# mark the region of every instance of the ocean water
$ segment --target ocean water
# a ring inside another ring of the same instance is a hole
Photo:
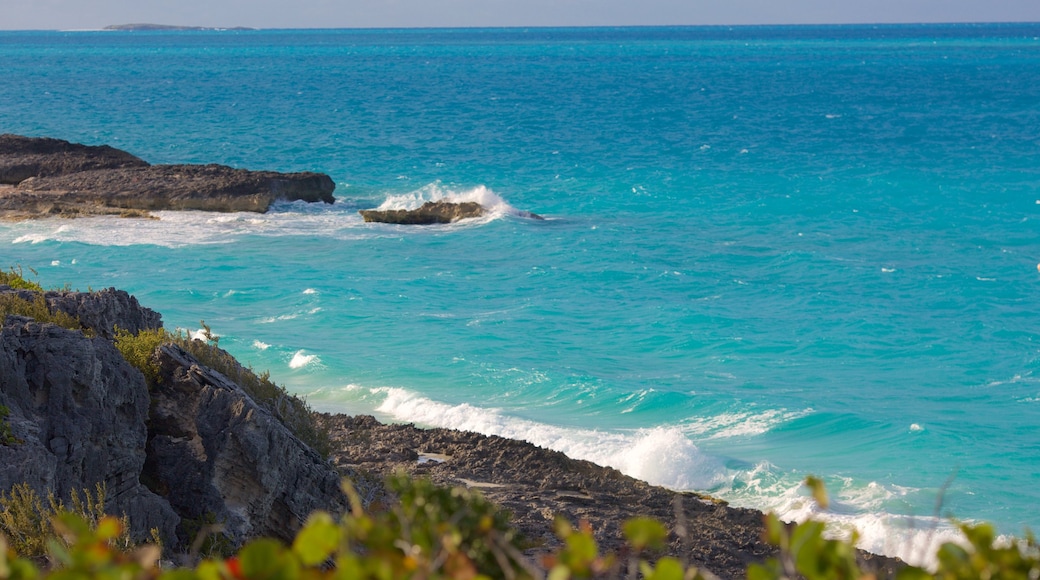
[[[335,205],[281,204],[268,214],[161,213],[159,222],[105,218],[0,224],[0,262],[34,268],[44,285],[126,289],[163,314],[167,327],[195,331],[204,319],[227,349],[322,409],[521,438],[670,487],[708,492],[738,505],[776,510],[790,520],[816,515],[859,530],[868,549],[914,559],[953,534],[947,517],[992,522],[1009,535],[1040,523],[1040,25],[948,26],[260,31],[250,32],[0,32],[0,131],[122,147],[154,163],[214,162],[259,169],[324,171],[337,182]],[[357,209],[411,206],[432,199],[477,200],[494,209],[488,217],[446,226],[410,227],[362,223]],[[824,477],[836,502],[822,515],[798,487],[808,473]]]

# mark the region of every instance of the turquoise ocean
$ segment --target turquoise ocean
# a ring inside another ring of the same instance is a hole
[[[165,325],[195,333],[204,319],[226,349],[322,409],[524,439],[661,485],[707,492],[741,506],[776,510],[790,520],[816,515],[861,532],[866,549],[917,559],[930,543],[954,537],[946,517],[993,522],[1006,535],[1040,524],[1040,24],[1011,25],[148,32],[0,32],[0,131],[120,147],[155,163],[220,163],[255,169],[326,171],[337,182],[335,205],[281,204],[267,214],[160,213],[161,221],[102,218],[0,224],[0,262],[35,269],[43,285],[125,289],[164,315]],[[445,226],[411,227],[362,223],[358,209],[413,206],[432,199],[478,200],[493,209],[488,217]],[[808,473],[824,478],[836,502],[822,515],[798,487]]]

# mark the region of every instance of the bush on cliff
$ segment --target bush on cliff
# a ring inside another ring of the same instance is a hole
[[[0,297],[0,323],[10,315],[22,316],[33,319],[41,323],[52,323],[71,330],[84,330],[78,319],[60,311],[51,311],[42,293],[36,294],[32,300],[26,300],[13,293],[2,293]]]
[[[42,561],[48,556],[51,543],[61,540],[61,521],[70,515],[94,528],[106,516],[104,508],[106,493],[105,485],[98,483],[94,493],[84,489],[82,495],[75,490],[71,491],[69,506],[49,493],[45,501],[27,484],[15,485],[8,493],[0,492],[0,536],[5,537],[9,547],[22,557]],[[129,523],[124,516],[120,521],[122,532],[112,537],[119,542],[112,544],[126,550],[133,546],[128,534]],[[0,578],[4,578],[2,565],[0,565]]]
[[[20,443],[18,438],[14,436],[10,425],[6,420],[10,413],[10,409],[4,405],[0,405],[0,445],[8,446]]]
[[[29,280],[25,278],[22,268],[12,266],[6,271],[0,270],[0,284],[9,286],[14,289],[18,289],[29,290],[39,292],[43,292],[43,288],[37,283]],[[35,274],[35,270],[29,269]]]

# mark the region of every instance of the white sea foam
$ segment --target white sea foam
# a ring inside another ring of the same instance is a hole
[[[602,465],[613,467],[628,475],[674,489],[707,491],[738,506],[776,512],[785,521],[803,521],[810,518],[826,521],[833,536],[848,535],[854,528],[860,536],[858,546],[868,551],[899,557],[916,564],[933,565],[932,556],[940,544],[949,541],[963,541],[960,532],[945,520],[929,517],[912,517],[888,513],[889,506],[917,490],[873,483],[862,484],[849,479],[839,480],[834,490],[831,509],[822,511],[805,493],[801,474],[785,473],[765,462],[752,466],[727,466],[722,459],[702,452],[688,437],[696,431],[713,437],[760,434],[781,423],[812,412],[778,410],[759,413],[733,413],[676,427],[660,427],[618,432],[555,426],[508,415],[500,409],[481,408],[465,403],[452,405],[430,399],[401,388],[370,389],[371,394],[385,397],[375,410],[393,420],[472,431],[526,441]]]
[[[295,313],[287,314],[271,317],[267,317],[263,318],[258,321],[261,324],[269,324],[274,323],[280,321],[293,320],[299,317],[303,313],[297,312]]]
[[[297,350],[289,363],[289,367],[293,369],[299,369],[320,361],[317,355],[306,354],[304,350]]]
[[[686,433],[715,439],[737,437],[745,437],[763,434],[784,423],[811,414],[813,409],[806,409],[799,411],[790,411],[786,409],[771,409],[755,413],[747,412],[723,413],[713,416],[692,418],[683,425],[683,429]]]
[[[445,201],[455,203],[477,202],[488,211],[484,217],[463,221],[473,223],[483,223],[506,216],[525,217],[531,217],[532,213],[516,209],[488,187],[481,185],[468,189],[457,190],[443,185],[438,181],[427,185],[417,190],[403,194],[389,196],[377,209],[382,210],[409,210],[418,208],[427,202]]]
[[[5,231],[3,240],[16,244],[36,244],[48,241],[77,242],[100,246],[128,246],[145,244],[176,248],[188,246],[235,243],[243,236],[250,235],[273,237],[307,235],[343,240],[366,239],[387,235],[387,230],[366,224],[358,213],[356,204],[342,200],[333,205],[298,202],[277,202],[264,215],[249,212],[221,213],[195,211],[161,211],[152,213],[158,220],[133,219],[105,216],[82,218],[74,221],[40,220],[12,225]],[[427,201],[477,202],[489,210],[485,216],[470,220],[463,220],[463,224],[482,224],[506,216],[529,217],[533,214],[516,209],[487,187],[483,186],[456,190],[435,182],[415,191],[399,195],[389,195],[379,209],[412,209]]]
[[[189,333],[190,338],[194,340],[199,340],[205,342],[214,339],[219,338],[219,335],[211,332],[207,332],[205,328],[201,328]]]
[[[560,451],[571,457],[617,468],[627,474],[652,483],[678,489],[707,489],[724,482],[723,467],[719,460],[702,453],[684,434],[680,428],[662,427],[624,432],[614,432],[560,427],[509,416],[496,409],[479,408],[466,403],[452,405],[435,401],[401,388],[378,389],[386,398],[376,409],[395,420],[471,431],[528,441],[537,445]]]
[[[252,346],[256,349],[261,351],[266,350],[270,348],[270,344],[263,342],[259,340],[253,340]]]
[[[311,288],[308,288],[303,291],[303,294],[308,295],[313,295],[318,293],[319,292],[315,289]]]
[[[919,491],[912,488],[882,485],[875,482],[858,482],[848,478],[827,481],[831,504],[827,510],[822,510],[808,494],[802,483],[802,474],[784,473],[771,464],[764,462],[750,468],[731,471],[732,480],[724,487],[711,491],[735,506],[752,508],[775,513],[785,522],[801,522],[811,519],[826,522],[831,537],[849,537],[854,529],[859,537],[857,547],[870,552],[901,558],[914,565],[935,566],[934,554],[939,546],[947,542],[964,542],[963,534],[947,520],[930,516],[912,516],[895,514],[890,511],[904,498]]]

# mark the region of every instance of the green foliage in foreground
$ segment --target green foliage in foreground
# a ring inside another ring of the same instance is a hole
[[[252,541],[231,557],[204,559],[193,567],[165,569],[160,566],[161,548],[152,545],[132,546],[125,539],[126,521],[100,516],[98,502],[72,511],[55,509],[49,526],[31,523],[36,537],[50,529],[54,534],[44,542],[48,564],[37,564],[6,528],[0,536],[0,580],[71,579],[167,580],[316,579],[483,579],[487,578],[567,580],[573,578],[645,578],[651,580],[704,580],[713,577],[670,556],[651,561],[645,554],[663,545],[670,533],[659,521],[637,517],[622,526],[628,543],[624,557],[601,554],[587,524],[576,529],[561,519],[555,525],[563,547],[537,564],[521,553],[515,532],[508,527],[507,516],[474,491],[436,487],[431,482],[397,477],[388,483],[401,500],[389,509],[367,513],[348,482],[344,484],[352,504],[351,511],[338,520],[324,512],[313,513],[290,546],[269,538]],[[808,579],[817,580],[874,578],[858,566],[849,541],[824,539],[824,526],[816,521],[788,527],[771,515],[767,521],[767,539],[780,549],[778,556],[748,569],[748,580]],[[1040,579],[1040,548],[1032,537],[1006,546],[996,544],[992,527],[962,525],[968,545],[945,544],[938,552],[938,569],[933,572],[909,566],[897,572],[898,580]]]
[[[194,356],[200,363],[222,374],[243,388],[255,402],[266,409],[303,441],[326,458],[332,449],[329,432],[316,421],[314,414],[305,401],[287,391],[271,380],[269,372],[257,373],[250,368],[242,366],[233,356],[218,347],[218,339],[203,322],[204,333],[209,340],[194,339],[182,332],[172,333],[162,329],[140,331],[137,335],[118,328],[115,344],[126,360],[141,371],[149,382],[150,389],[160,381],[160,370],[154,353],[160,345],[170,343],[177,345]]]

